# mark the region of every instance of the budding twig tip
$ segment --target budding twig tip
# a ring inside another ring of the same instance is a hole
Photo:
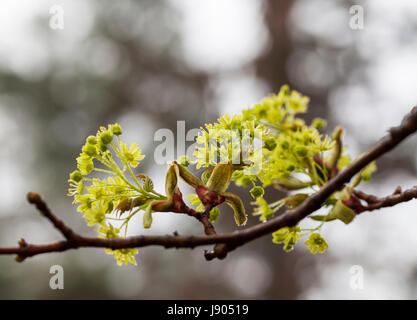
[[[29,192],[27,195],[27,199],[29,203],[34,204],[41,202],[41,197],[38,193],[34,192]]]
[[[24,238],[20,238],[18,241],[19,246],[23,248],[23,247],[27,247],[28,245]]]

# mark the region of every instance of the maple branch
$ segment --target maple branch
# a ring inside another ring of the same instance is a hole
[[[24,239],[19,239],[19,247],[0,247],[0,255],[11,254],[17,254],[17,260],[22,262],[25,258],[44,253],[58,252],[85,247],[98,247],[116,249],[151,246],[156,245],[168,248],[193,248],[199,246],[216,244],[213,251],[204,253],[207,260],[226,257],[227,253],[248,242],[287,226],[293,226],[306,217],[321,207],[324,201],[333,193],[338,190],[354,176],[370,163],[391,150],[409,136],[417,131],[417,107],[414,107],[404,118],[401,125],[390,129],[387,135],[368,151],[326,183],[319,191],[312,195],[296,208],[286,212],[264,223],[256,225],[247,229],[227,234],[217,234],[209,221],[209,211],[206,207],[205,213],[199,213],[191,209],[186,213],[196,217],[203,225],[207,236],[186,236],[176,235],[148,236],[135,236],[122,239],[103,239],[80,236],[74,232],[52,213],[42,198],[37,193],[29,193],[28,198],[29,202],[35,205],[40,212],[63,234],[66,240],[49,244],[39,245],[28,244]],[[368,203],[367,210],[373,210],[411,200],[417,196],[417,187],[401,192],[396,191],[393,195],[383,198],[378,198],[355,190],[355,195]]]
[[[417,186],[411,188],[404,191],[400,191],[402,190],[397,188],[397,189],[394,193],[385,197],[377,197],[373,195],[367,194],[365,192],[357,190],[353,190],[354,195],[358,197],[358,198],[367,202],[367,205],[362,207],[360,210],[356,211],[357,215],[365,211],[371,211],[383,208],[384,207],[391,207],[403,202],[406,202],[411,200],[417,198]]]

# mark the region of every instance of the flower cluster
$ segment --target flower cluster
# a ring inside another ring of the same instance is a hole
[[[284,85],[277,94],[273,94],[265,98],[259,103],[237,115],[231,116],[225,115],[213,124],[206,124],[201,130],[197,139],[198,147],[195,152],[197,168],[215,166],[218,158],[227,159],[233,163],[232,179],[238,187],[252,186],[250,193],[255,200],[253,214],[263,222],[274,217],[282,207],[294,209],[341,170],[351,162],[347,149],[342,143],[343,130],[338,126],[330,137],[319,132],[326,126],[326,120],[317,117],[308,125],[299,115],[308,111],[309,98]],[[286,228],[276,231],[273,238],[275,243],[284,243],[284,250],[290,251],[300,237],[310,234],[315,236],[309,239],[311,253],[322,252],[327,248],[327,244],[314,251],[310,245],[325,222],[337,219],[349,224],[356,215],[355,210],[360,209],[360,202],[352,193],[352,189],[361,181],[368,181],[371,175],[376,169],[375,164],[371,164],[358,175],[352,185],[339,192],[334,193],[324,204],[330,208],[328,214],[323,216],[311,216],[312,219],[321,222],[316,229],[290,229]],[[264,198],[264,188],[271,186],[285,191],[306,190],[306,192],[294,194],[269,204]],[[193,204],[198,204],[198,196],[190,195]],[[253,145],[256,140],[262,140],[260,149]],[[258,168],[252,171],[247,168]]]
[[[352,161],[342,141],[343,129],[337,126],[329,137],[319,132],[327,125],[325,120],[316,117],[309,125],[299,115],[308,111],[309,98],[284,85],[277,94],[270,95],[254,106],[235,116],[223,115],[215,124],[206,124],[202,127],[196,140],[195,159],[183,156],[170,164],[166,176],[165,196],[155,192],[152,180],[142,172],[136,175],[133,171],[145,157],[136,143],[129,145],[119,139],[123,129],[117,124],[101,127],[97,134],[88,137],[77,160],[77,170],[71,173],[69,193],[89,226],[96,227],[100,237],[110,239],[126,236],[130,219],[141,210],[143,211],[143,226],[148,229],[151,225],[153,212],[188,212],[178,185],[179,177],[193,188],[194,192],[186,196],[199,212],[209,213],[209,222],[215,222],[221,213],[218,206],[224,202],[233,209],[236,225],[243,226],[248,219],[243,203],[237,195],[227,191],[232,180],[239,187],[250,187],[250,195],[254,200],[253,214],[264,222],[278,214],[281,208],[295,209]],[[319,232],[325,223],[336,219],[349,224],[363,208],[361,202],[354,194],[353,189],[363,181],[368,181],[377,167],[373,162],[356,175],[351,185],[347,185],[330,196],[323,205],[329,209],[326,215],[314,215],[309,217],[318,224],[315,228],[307,229],[297,226],[281,228],[273,233],[273,243],[282,244],[285,251],[292,251],[299,238],[310,235],[305,243],[312,254],[322,253],[329,247]],[[106,252],[113,255],[119,265],[135,262],[136,248],[114,250],[109,248]],[[265,199],[265,188],[270,186],[289,192],[287,196],[271,203]],[[205,168],[199,178],[187,169],[192,163],[197,169]]]
[[[106,127],[101,127],[97,134],[88,137],[77,160],[77,170],[71,173],[69,181],[70,185],[68,196],[74,196],[74,203],[78,205],[77,210],[83,214],[88,226],[94,227],[98,226],[97,231],[105,238],[117,238],[122,237],[121,231],[123,227],[126,235],[129,220],[138,211],[147,207],[151,201],[165,199],[165,197],[155,192],[149,178],[144,175],[134,175],[132,169],[136,167],[145,156],[137,144],[133,143],[129,146],[120,140],[122,133],[121,125],[116,124]],[[113,255],[119,264],[136,263],[134,256],[138,251],[134,249],[115,250],[107,249],[106,252]],[[128,216],[120,217],[123,213],[134,210]],[[121,226],[118,228],[114,227],[117,222]],[[116,213],[121,214],[117,219]],[[108,177],[100,178],[104,174]]]
[[[250,120],[243,120],[243,115],[235,115],[232,118],[227,114],[218,119],[218,122],[213,124],[206,124],[200,131],[196,139],[198,146],[194,153],[196,159],[194,162],[197,168],[203,167],[214,166],[219,162],[231,162],[238,167],[250,164],[263,159],[257,159],[255,144],[255,138],[261,141],[266,139],[268,131],[261,123]]]

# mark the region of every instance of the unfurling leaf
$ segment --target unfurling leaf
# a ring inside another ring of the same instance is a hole
[[[273,182],[273,186],[278,189],[295,190],[306,188],[312,185],[312,183],[310,182],[305,182],[294,180],[285,180],[281,181],[277,181]]]
[[[354,218],[357,214],[350,208],[343,203],[343,200],[339,199],[334,206],[328,215],[320,215],[310,216],[311,219],[318,221],[327,221],[325,222],[332,221],[338,219],[345,223],[345,224],[349,224]]]
[[[341,137],[343,133],[343,129],[340,127],[338,127],[333,131],[332,138],[336,143],[334,148],[331,152],[331,153],[327,162],[328,168],[331,170],[337,167],[340,158],[342,153],[342,149],[343,147]]]
[[[342,200],[338,200],[332,210],[330,214],[332,216],[342,221],[346,224],[348,224],[353,220],[356,215],[354,211],[350,208],[343,204]]]
[[[241,199],[236,195],[232,193],[228,192],[225,192],[221,194],[225,197],[225,202],[233,209],[234,213],[235,221],[238,226],[241,226],[245,224],[247,220],[247,215],[246,215],[244,206]]]
[[[376,171],[377,171],[377,167],[375,163],[375,161],[373,161],[365,167],[362,172],[362,177],[364,181],[369,181],[371,177],[372,174]]]
[[[149,205],[146,209],[143,216],[143,224],[144,228],[150,228],[152,223],[152,205]]]
[[[324,222],[332,221],[338,219],[335,217],[331,217],[329,213],[328,215],[318,215],[310,216],[309,218],[316,221],[326,221]]]
[[[216,165],[208,181],[207,182],[207,188],[212,191],[215,191],[216,193],[220,193],[225,192],[228,187],[229,186],[233,170],[233,166],[230,162],[228,163],[220,163]]]
[[[178,168],[179,176],[189,185],[194,189],[200,186],[204,185],[204,183],[197,177],[193,174],[187,169],[182,165],[174,161],[174,164],[178,166]]]
[[[297,207],[308,198],[309,195],[304,193],[300,193],[298,194],[292,195],[286,198],[285,199],[285,204],[291,209],[293,209]]]
[[[202,180],[204,184],[208,184],[207,183],[214,169],[214,167],[210,167],[204,171],[201,176],[201,180]]]
[[[175,193],[178,193],[178,177],[179,173],[178,170],[178,166],[175,164],[171,164],[167,172],[166,177],[166,181],[165,188],[167,197],[171,199]]]
[[[148,198],[143,196],[138,196],[140,197],[132,198],[128,198],[121,200],[117,206],[116,206],[115,210],[120,212],[120,214],[122,214],[127,211],[129,211],[136,207],[139,207],[145,204],[145,203],[150,200]]]
[[[216,221],[220,214],[220,210],[216,207],[215,207],[210,210],[209,221],[212,223]]]
[[[146,192],[150,192],[154,190],[154,186],[153,182],[149,176],[145,174],[138,174],[136,177],[140,178],[142,180],[143,184],[143,188]]]

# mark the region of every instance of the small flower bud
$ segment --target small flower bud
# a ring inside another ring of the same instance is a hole
[[[281,93],[285,95],[289,95],[290,93],[290,89],[288,85],[282,85],[280,89],[280,93]]]
[[[239,180],[240,184],[245,187],[246,186],[250,185],[251,184],[251,180],[248,176],[244,176],[240,179]]]
[[[75,171],[70,174],[70,180],[74,181],[75,182],[79,182],[83,179],[83,175],[79,171]]]
[[[295,166],[291,164],[292,165],[288,165],[286,169],[288,172],[291,172],[295,170]]]
[[[264,144],[264,148],[265,148],[270,151],[274,150],[276,148],[277,144],[274,138],[269,138],[265,140]]]
[[[287,150],[289,147],[289,142],[287,141],[282,141],[280,145],[282,149]]]
[[[100,142],[98,146],[99,150],[104,153],[104,151],[105,153],[108,149],[107,145],[101,142]]]
[[[93,145],[97,144],[97,139],[96,137],[91,135],[92,136],[89,136],[86,140],[87,144],[91,144]]]
[[[296,151],[297,155],[301,157],[305,157],[306,156],[308,152],[307,148],[303,147],[300,147],[296,149]]]
[[[27,196],[28,202],[32,204],[36,204],[41,202],[42,200],[41,196],[38,193],[34,192],[29,192]]]
[[[18,241],[19,246],[22,247],[27,247],[28,245],[25,240],[24,238],[20,238]]]
[[[122,129],[120,125],[116,123],[117,124],[115,124],[112,126],[113,134],[117,136],[120,136],[122,133]]]
[[[264,194],[264,190],[263,188],[259,186],[254,186],[256,187],[253,187],[250,191],[251,196],[255,199],[263,196]]]
[[[97,149],[95,145],[91,144],[87,144],[82,147],[82,152],[88,156],[91,157],[93,157],[97,155]]]
[[[188,167],[190,164],[190,158],[187,156],[181,156],[178,161],[178,163],[185,167]]]
[[[113,138],[110,132],[108,131],[103,131],[100,135],[100,141],[105,145],[106,145],[112,142]]]
[[[15,259],[15,261],[20,263],[24,261],[24,260],[27,258],[21,255],[17,255]]]
[[[321,118],[314,118],[312,122],[312,126],[317,129],[319,130],[325,127],[327,124],[326,120]]]

